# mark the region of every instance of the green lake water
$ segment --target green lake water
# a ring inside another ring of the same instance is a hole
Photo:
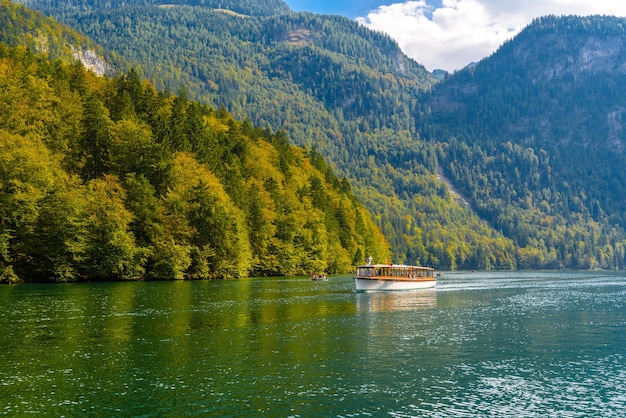
[[[476,417],[590,417],[623,417],[626,413],[626,275],[615,273],[488,272],[444,274],[436,289],[393,293],[355,293],[352,276],[336,276],[325,282],[313,282],[307,278],[270,278],[212,282],[147,282],[0,286],[0,413],[9,416],[130,416],[155,417],[202,416]]]

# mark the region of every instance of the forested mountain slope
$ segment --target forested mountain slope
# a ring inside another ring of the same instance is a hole
[[[426,264],[441,268],[486,268],[515,265],[513,244],[478,218],[471,210],[455,201],[439,178],[436,148],[420,138],[415,128],[415,117],[421,119],[418,97],[436,82],[423,67],[404,55],[390,38],[340,16],[323,16],[306,13],[286,13],[276,4],[273,14],[255,9],[269,3],[248,0],[227,12],[228,2],[208,1],[196,7],[169,4],[165,7],[129,2],[106,2],[112,7],[104,7],[105,3],[27,0],[27,5],[43,9],[93,38],[111,52],[111,58],[123,69],[128,61],[136,63],[136,69],[160,90],[178,91],[182,88],[193,98],[216,107],[224,106],[238,117],[247,118],[255,124],[275,131],[284,128],[294,143],[317,149],[340,175],[348,177],[358,198],[371,210],[392,246],[394,261]],[[250,13],[241,13],[245,4]]]
[[[626,211],[626,19],[610,17],[549,17],[536,20],[518,36],[473,68],[458,72],[436,87],[424,103],[430,118],[422,120],[421,132],[440,148],[440,164],[443,172],[464,195],[481,217],[515,241],[519,267],[624,268]]]
[[[318,150],[340,175],[349,177],[356,195],[374,213],[375,219],[392,245],[394,262],[416,262],[443,268],[625,268],[626,216],[624,156],[625,68],[624,20],[610,17],[548,17],[537,20],[489,58],[436,84],[423,67],[404,56],[392,40],[341,17],[289,12],[283,2],[233,1],[210,1],[194,6],[172,3],[163,8],[147,3],[106,3],[27,0],[30,5],[43,8],[105,45],[117,67],[130,69],[128,62],[136,63],[137,72],[153,82],[157,90],[184,91],[192,98],[217,108],[222,107],[274,133],[283,127],[294,142]],[[467,206],[451,197],[439,174],[444,175],[469,202]]]
[[[370,254],[381,260],[389,259],[388,244],[367,211],[355,198],[347,181],[336,177],[319,153],[290,145],[286,134],[256,127],[248,121],[238,121],[224,109],[216,110],[184,97],[158,93],[150,83],[143,81],[134,70],[110,80],[86,71],[81,64],[50,60],[22,46],[11,47],[0,42],[0,282],[31,280],[231,278],[255,275],[306,274],[316,271],[345,272]]]
[[[45,54],[49,59],[81,60],[85,66],[97,73],[103,74],[113,69],[112,65],[102,59],[103,50],[90,39],[65,26],[60,25],[44,15],[17,4],[12,3],[8,0],[0,0],[0,43],[10,46],[20,46],[27,47],[34,52]]]
[[[124,7],[128,7],[157,6],[167,8],[174,6],[184,5],[193,6],[230,12],[243,15],[254,16],[267,16],[290,13],[291,11],[288,5],[281,0],[170,0],[166,1],[154,0],[55,0],[48,1],[32,0],[28,0],[21,3],[26,3],[48,14],[64,15],[68,14],[72,15],[82,12]]]

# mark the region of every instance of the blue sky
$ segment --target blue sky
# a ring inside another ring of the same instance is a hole
[[[307,11],[326,14],[339,14],[358,21],[375,30],[385,32],[395,39],[406,54],[425,66],[428,70],[443,69],[452,72],[490,55],[507,40],[512,38],[535,18],[549,14],[560,15],[589,15],[593,14],[626,16],[626,1],[622,0],[411,0],[283,0],[295,11]]]
[[[394,1],[386,0],[296,0],[284,0],[290,7],[293,11],[306,11],[323,14],[338,14],[352,19],[365,16],[371,11],[375,10],[380,6],[386,6],[394,3]],[[441,6],[442,0],[428,1],[429,4]],[[396,2],[402,2],[399,0]]]
[[[382,5],[387,5],[393,3],[392,1],[380,0],[296,0],[287,0],[285,1],[293,11],[308,11],[323,14],[336,14],[345,16],[350,18],[354,18],[367,15],[371,11]]]

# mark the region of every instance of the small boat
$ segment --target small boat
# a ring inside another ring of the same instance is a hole
[[[436,283],[435,273],[433,268],[409,265],[389,264],[371,264],[371,258],[367,259],[368,264],[358,266],[356,271],[355,282],[357,292],[370,291],[385,291],[421,289],[434,287]]]

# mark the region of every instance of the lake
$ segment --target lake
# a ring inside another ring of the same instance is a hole
[[[626,274],[607,272],[483,272],[443,274],[436,289],[391,293],[355,293],[352,276],[332,276],[328,282],[314,282],[307,278],[262,278],[231,281],[139,282],[0,286],[0,415],[95,416],[216,416],[465,417],[486,416],[622,417],[626,410]]]

